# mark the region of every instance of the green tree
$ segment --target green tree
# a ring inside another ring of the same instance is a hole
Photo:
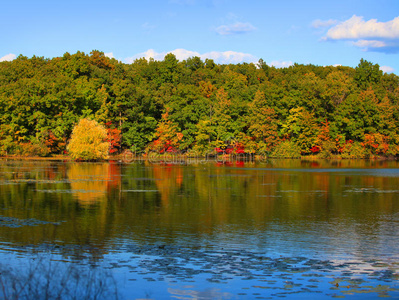
[[[357,84],[359,88],[364,90],[368,88],[370,85],[379,83],[383,74],[383,73],[380,69],[378,64],[374,64],[363,59],[361,59],[360,62],[356,68],[355,72],[354,79]]]
[[[234,137],[234,134],[232,126],[233,124],[230,112],[231,106],[231,102],[226,91],[222,88],[220,88],[215,95],[212,112],[210,120],[211,121],[210,126],[214,127],[215,137],[217,142],[221,142],[225,141]]]
[[[215,132],[210,120],[200,120],[196,126],[197,131],[196,134],[195,138],[196,144],[195,142],[194,150],[198,152],[200,154],[204,154],[212,149],[211,145],[211,141],[213,141],[214,140]]]
[[[353,79],[348,75],[342,71],[338,71],[334,70],[334,71],[327,75],[326,79],[322,83],[321,97],[323,100],[323,108],[329,113],[327,114],[332,114],[337,106],[343,102],[353,91]]]
[[[264,93],[258,90],[255,95],[254,101],[249,104],[248,110],[247,121],[248,133],[253,139],[257,143],[257,147],[259,151],[266,152],[270,151],[279,141],[278,132],[278,122],[276,114],[273,108],[267,106],[267,102]]]
[[[34,56],[30,58],[21,55],[13,61],[0,62],[0,151],[5,154],[20,153],[23,147],[45,145],[53,153],[63,152],[75,124],[82,118],[94,119],[103,124],[112,123],[114,129],[121,132],[120,149],[133,147],[144,150],[164,124],[185,136],[177,143],[180,149],[206,149],[209,143],[212,148],[231,138],[245,144],[250,150],[279,148],[278,154],[293,156],[296,152],[309,153],[308,147],[321,146],[321,152],[337,154],[352,156],[364,156],[365,150],[361,143],[371,145],[383,135],[384,147],[389,146],[387,151],[378,151],[377,155],[391,155],[398,152],[399,138],[398,124],[399,118],[399,77],[394,74],[383,74],[378,65],[362,59],[357,68],[307,65],[295,64],[287,68],[269,67],[262,59],[256,64],[216,64],[211,58],[202,62],[199,57],[192,57],[180,62],[169,52],[162,61],[139,59],[130,64],[125,64],[109,58],[102,52],[95,50],[88,55],[79,52],[49,59]],[[168,107],[168,122],[161,118]],[[320,139],[313,144],[315,137]]]
[[[378,100],[373,90],[370,87],[367,91],[363,91],[358,95],[352,94],[343,101],[336,111],[335,122],[338,127],[338,131],[346,137],[346,140],[363,141],[365,133],[373,133],[377,131],[378,127],[378,123],[380,123],[380,118],[378,108]]]
[[[319,132],[319,129],[315,120],[314,114],[307,111],[302,107],[290,109],[290,115],[284,123],[283,122],[281,133],[287,138],[291,141],[296,143],[299,147],[302,154],[308,154],[312,152],[311,148],[317,144]]]

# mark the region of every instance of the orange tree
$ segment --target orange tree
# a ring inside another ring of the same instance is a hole
[[[150,151],[157,151],[161,153],[168,151],[173,151],[178,150],[181,142],[183,138],[183,134],[179,130],[178,126],[169,119],[169,110],[167,109],[158,125],[158,126],[154,135],[155,139],[147,148],[147,152]]]

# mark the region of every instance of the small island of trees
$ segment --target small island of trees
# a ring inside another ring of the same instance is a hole
[[[163,61],[138,59],[129,65],[107,57],[101,51],[92,51],[90,55],[80,52],[50,59],[34,56],[30,58],[21,55],[13,61],[0,62],[0,155],[34,155],[45,156],[65,153],[74,147],[71,141],[78,131],[75,127],[81,119],[91,120],[101,125],[101,140],[107,140],[108,153],[118,153],[125,149],[146,152],[150,150],[165,151],[170,148],[179,151],[191,150],[198,154],[204,154],[224,145],[228,141],[233,141],[248,153],[254,154],[265,153],[272,157],[289,157],[312,156],[324,158],[351,158],[396,157],[399,153],[399,77],[394,74],[383,73],[377,65],[362,59],[356,68],[337,66],[294,65],[287,68],[276,68],[268,65],[261,59],[258,63],[226,64],[217,64],[211,59],[202,60],[196,56],[179,62],[173,54],[167,54]],[[101,157],[109,155],[101,144]]]

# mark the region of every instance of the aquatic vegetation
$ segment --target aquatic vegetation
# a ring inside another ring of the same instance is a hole
[[[118,293],[117,286],[110,272],[107,272],[100,268],[93,266],[83,266],[71,263],[60,262],[40,256],[37,256],[22,268],[8,266],[2,262],[0,264],[0,298],[10,300],[19,299],[23,300],[38,299],[47,299],[51,300],[60,299],[118,299]]]

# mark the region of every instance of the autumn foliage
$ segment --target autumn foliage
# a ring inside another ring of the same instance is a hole
[[[381,155],[387,153],[389,146],[388,141],[389,143],[389,137],[383,135],[378,133],[374,133],[370,134],[365,134],[365,138],[363,143],[362,144],[363,148],[364,147],[372,153],[370,154],[374,154]]]
[[[188,151],[205,154],[232,141],[240,143],[247,154],[272,155],[276,157],[290,157],[313,156],[324,158],[346,158],[399,157],[399,76],[382,72],[379,66],[362,59],[356,68],[341,66],[322,66],[295,64],[286,68],[269,67],[261,58],[257,64],[216,64],[211,58],[202,62],[198,56],[179,61],[171,52],[161,61],[141,58],[127,64],[108,57],[102,52],[94,50],[88,55],[82,52],[49,59],[35,56],[28,58],[21,55],[12,61],[0,61],[0,155],[51,155],[65,152],[68,139],[72,139],[68,147],[69,154],[78,159],[97,159],[129,149],[146,152],[150,151],[165,152]],[[100,138],[97,147],[93,141],[83,141],[88,127],[80,133],[71,133],[79,119],[95,120],[105,125],[106,137]],[[76,135],[80,136],[80,145],[75,147]],[[103,143],[109,144],[100,151],[99,146]]]
[[[156,130],[155,136],[155,140],[150,144],[148,150],[157,151],[161,153],[168,152],[174,152],[178,150],[180,142],[183,138],[183,134],[179,131],[176,124],[172,122],[169,118],[169,111],[162,115],[162,119],[158,126]]]
[[[74,128],[72,134],[71,139],[67,147],[68,152],[73,159],[78,160],[92,160],[107,159],[109,151],[110,145],[108,138],[107,131],[104,126],[100,125],[94,120],[85,119],[81,119],[78,124]]]
[[[45,145],[48,149],[50,153],[58,153],[62,152],[63,148],[64,150],[66,145],[65,139],[61,139],[56,137],[52,131],[48,131],[47,137],[45,138],[44,143]]]
[[[120,148],[121,135],[121,131],[119,129],[115,128],[112,127],[112,122],[108,122],[104,125],[106,125],[107,135],[107,139],[110,144],[109,154],[117,153]]]

